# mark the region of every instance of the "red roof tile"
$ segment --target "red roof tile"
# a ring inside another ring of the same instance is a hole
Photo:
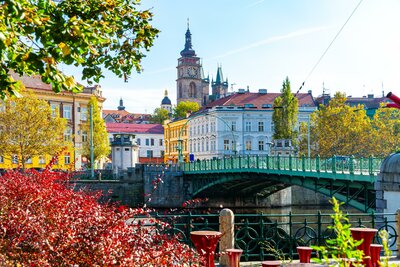
[[[226,97],[219,99],[208,104],[205,108],[210,108],[218,106],[245,106],[245,104],[253,104],[255,109],[265,109],[262,105],[269,104],[273,105],[275,98],[281,95],[280,93],[258,93],[246,92],[244,93],[236,93]],[[311,107],[315,107],[316,105],[313,98],[311,94],[307,93],[298,93],[296,96],[298,100],[299,107],[306,106]]]
[[[141,124],[121,123],[106,123],[106,127],[108,132],[111,133],[145,133],[158,134],[162,134],[164,133],[164,129],[162,125],[160,124]]]

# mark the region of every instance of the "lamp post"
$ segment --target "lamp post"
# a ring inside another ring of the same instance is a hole
[[[91,103],[90,108],[90,148],[91,166],[91,178],[94,179],[94,151],[93,134],[93,106]]]
[[[309,114],[308,117],[308,129],[307,142],[308,154],[308,158],[310,158],[310,151],[311,153],[310,144],[310,118],[311,114]]]
[[[225,120],[218,116],[214,114],[206,113],[205,116],[209,116],[214,117],[217,119],[221,120],[228,128],[229,129],[230,129],[232,136],[233,145],[232,147],[232,151],[235,155],[237,154],[236,145],[237,145],[236,143],[236,139],[233,131],[231,127]]]
[[[183,141],[181,138],[183,131],[188,123],[195,118],[198,118],[202,116],[209,116],[214,117],[221,120],[229,129],[231,129],[231,132],[233,140],[232,152],[236,155],[236,139],[233,132],[229,124],[223,119],[214,114],[206,113],[205,114],[201,114],[191,117],[189,117],[185,123],[182,126],[179,132],[177,149],[178,151],[178,163],[182,163],[184,162],[183,155]]]

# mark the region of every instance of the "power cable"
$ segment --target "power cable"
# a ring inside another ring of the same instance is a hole
[[[324,52],[318,60],[305,79],[296,93],[295,96],[298,94],[305,84],[305,83],[307,80],[311,75],[322,60],[323,58],[330,48],[342,31],[351,18],[363,1],[364,0],[360,0],[359,2],[353,10],[349,17],[348,18],[335,36],[328,46]]]

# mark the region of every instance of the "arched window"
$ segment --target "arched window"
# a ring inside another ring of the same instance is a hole
[[[196,95],[196,86],[194,82],[191,82],[189,86],[189,97],[194,98],[198,97]]]
[[[183,97],[182,85],[180,82],[179,84],[178,97],[181,98]]]

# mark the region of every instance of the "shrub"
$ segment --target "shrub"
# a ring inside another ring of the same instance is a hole
[[[30,171],[23,173],[11,171],[0,177],[0,263],[5,266],[58,266],[191,266],[196,260],[196,256],[193,250],[164,233],[167,225],[155,222],[148,226],[144,227],[137,223],[127,223],[128,219],[136,218],[140,215],[147,215],[146,211],[142,209],[130,209],[126,207],[109,204],[98,204],[100,193],[87,192],[83,191],[75,192],[66,174],[56,173],[46,170],[41,173]]]

